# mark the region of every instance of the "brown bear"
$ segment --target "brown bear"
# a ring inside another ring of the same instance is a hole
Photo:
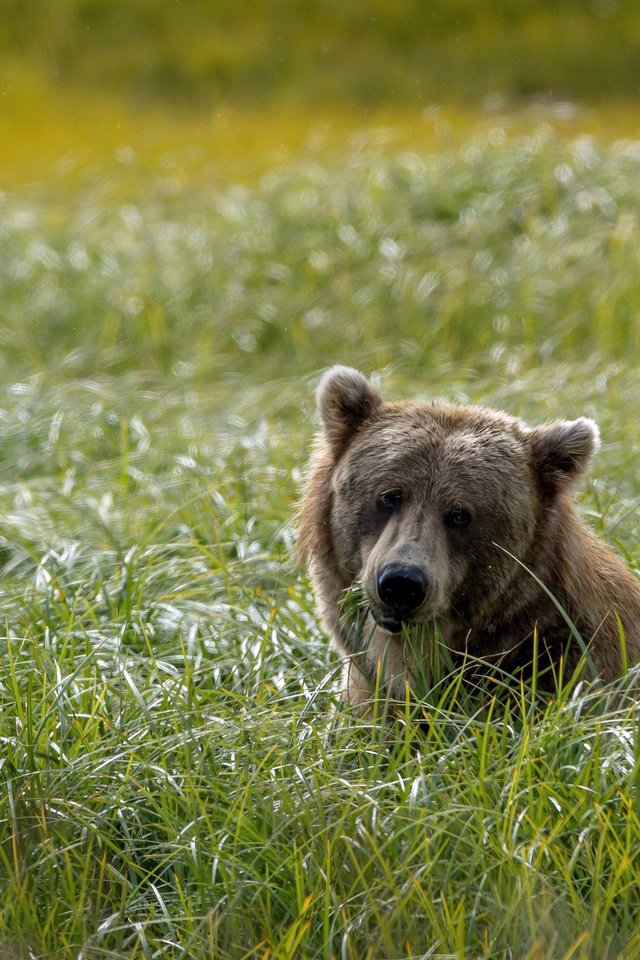
[[[299,551],[308,565],[322,619],[344,662],[343,694],[353,703],[368,701],[381,686],[392,699],[402,699],[430,676],[434,645],[445,646],[454,661],[511,676],[532,672],[554,684],[569,677],[586,650],[585,660],[605,682],[640,655],[640,585],[621,561],[583,524],[572,501],[573,488],[599,443],[599,430],[591,419],[564,420],[531,428],[513,416],[482,407],[419,401],[384,402],[376,388],[357,370],[337,365],[326,372],[316,392],[322,431],[317,438],[298,519]]]

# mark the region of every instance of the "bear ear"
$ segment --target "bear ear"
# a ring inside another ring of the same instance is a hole
[[[320,382],[316,392],[318,411],[327,437],[333,444],[341,444],[365,421],[374,417],[381,407],[383,402],[380,395],[370,382],[357,370],[344,366],[335,366],[327,370]]]
[[[592,455],[599,448],[600,436],[598,427],[594,420],[583,417],[572,421],[561,421],[534,428],[529,432],[534,464],[544,488],[549,492],[553,492],[575,480],[583,471]]]

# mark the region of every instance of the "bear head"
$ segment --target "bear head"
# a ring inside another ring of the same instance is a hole
[[[434,401],[384,402],[376,387],[357,370],[339,365],[328,370],[318,386],[317,401],[322,428],[312,462],[308,492],[301,512],[299,539],[301,551],[308,559],[328,603],[331,595],[359,582],[374,622],[391,633],[398,633],[404,624],[430,621],[469,623],[490,619],[524,571],[540,569],[538,550],[547,563],[552,545],[546,532],[599,443],[598,427],[591,419],[564,420],[531,428],[518,418],[479,406],[463,406]]]

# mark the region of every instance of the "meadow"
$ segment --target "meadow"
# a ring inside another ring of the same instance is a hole
[[[527,115],[491,115],[460,128],[443,110],[424,114],[411,125],[364,126],[336,136],[313,135],[231,177],[205,144],[141,153],[124,140],[99,159],[68,154],[46,180],[15,184],[0,195],[0,359],[2,630],[0,645],[0,953],[3,957],[83,960],[173,958],[520,960],[633,960],[640,957],[640,733],[636,703],[624,695],[629,677],[609,687],[580,686],[547,699],[527,689],[507,704],[462,695],[454,683],[432,692],[416,724],[411,711],[393,727],[365,723],[336,701],[337,663],[319,627],[308,583],[295,564],[293,519],[314,422],[313,386],[326,365],[343,361],[379,375],[388,396],[437,396],[498,406],[532,421],[586,414],[599,421],[604,443],[579,497],[588,522],[640,572],[640,273],[639,268],[640,142],[632,136],[592,135],[543,108]]]

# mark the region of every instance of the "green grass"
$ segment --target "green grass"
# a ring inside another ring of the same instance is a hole
[[[335,703],[336,662],[320,632],[307,582],[292,564],[292,518],[313,423],[311,388],[316,373],[337,360],[380,372],[389,395],[435,395],[485,402],[534,419],[585,414],[597,417],[605,440],[582,498],[588,521],[638,569],[640,562],[638,205],[640,150],[633,142],[564,141],[544,122],[516,134],[506,122],[433,154],[395,142],[393,130],[360,132],[343,148],[312,147],[251,186],[229,187],[203,155],[176,154],[151,167],[125,151],[112,165],[57,173],[58,180],[3,195],[0,222],[0,362],[2,625],[0,644],[0,953],[9,958],[397,958],[409,956],[462,960],[631,960],[640,957],[640,746],[636,706],[616,686],[533,702],[527,690],[506,707],[456,693],[455,685],[430,696],[420,735],[411,720],[371,729]]]

